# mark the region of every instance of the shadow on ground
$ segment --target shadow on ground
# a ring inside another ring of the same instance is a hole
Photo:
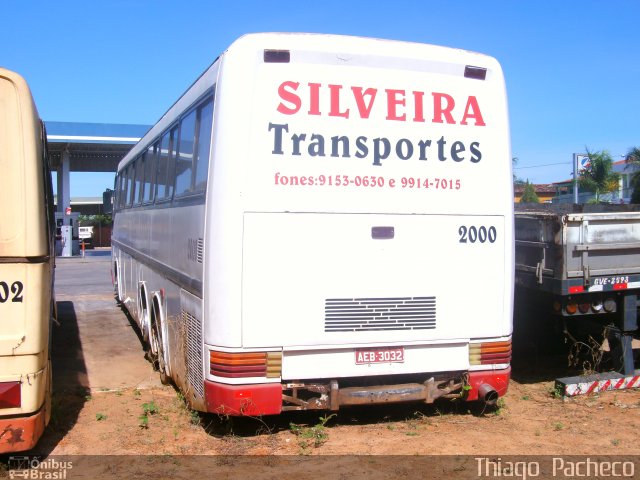
[[[51,350],[53,370],[53,390],[51,416],[49,425],[40,441],[32,453],[43,455],[49,454],[71,429],[75,424],[89,393],[87,372],[80,338],[77,318],[73,302],[69,301],[57,302],[58,322],[52,326],[52,346]]]

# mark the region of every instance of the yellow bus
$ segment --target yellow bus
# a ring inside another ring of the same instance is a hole
[[[53,283],[54,256],[53,251],[53,196],[44,125],[39,117],[28,85],[21,76],[0,67],[0,453],[28,450],[35,446],[49,420],[51,399],[50,326],[54,316]]]

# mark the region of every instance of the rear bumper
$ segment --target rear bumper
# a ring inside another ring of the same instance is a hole
[[[207,411],[220,414],[236,416],[249,416],[279,414],[282,408],[282,387],[279,383],[240,385],[231,385],[205,381],[205,399]]]
[[[511,371],[511,367],[501,370],[474,371],[466,373],[453,373],[448,377],[438,379],[430,378],[422,383],[405,383],[371,386],[360,386],[340,387],[337,380],[327,380],[320,383],[312,383],[231,385],[214,382],[205,381],[205,396],[207,411],[234,416],[247,415],[252,416],[278,414],[283,411],[298,410],[337,410],[342,406],[371,405],[410,402],[420,402],[431,403],[440,398],[463,398],[468,401],[487,401],[488,395],[492,400],[506,393]],[[465,389],[465,383],[471,388]]]
[[[46,417],[45,410],[42,409],[31,416],[25,417],[0,418],[0,453],[5,453],[26,451],[31,449],[35,446],[45,430]]]
[[[504,396],[507,392],[511,371],[511,366],[506,369],[500,370],[492,370],[472,371],[468,373],[468,380],[470,388],[467,393],[466,400],[470,401],[483,400],[478,393],[483,385],[486,385],[490,387],[496,392],[498,396]]]

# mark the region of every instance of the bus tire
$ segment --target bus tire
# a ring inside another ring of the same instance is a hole
[[[163,385],[171,384],[170,377],[167,372],[167,367],[165,361],[163,344],[161,307],[156,297],[154,295],[150,321],[150,338],[151,352],[153,360],[154,368],[159,372],[160,380]]]
[[[150,314],[148,306],[148,297],[145,282],[140,282],[140,287],[138,293],[138,317],[140,330],[144,343],[150,343]]]
[[[118,261],[116,260],[113,265],[114,288],[117,301],[122,304],[123,299],[122,292],[121,284],[120,273],[118,266]]]

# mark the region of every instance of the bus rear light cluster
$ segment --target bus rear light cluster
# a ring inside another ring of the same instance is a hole
[[[219,377],[234,378],[258,377],[275,378],[281,377],[282,363],[282,352],[249,352],[233,353],[210,351],[210,373]]]
[[[507,341],[476,343],[471,343],[469,346],[469,355],[470,365],[481,365],[502,364],[506,364],[510,363],[512,350],[512,344],[511,339]]]
[[[15,408],[19,408],[21,405],[21,386],[20,382],[2,382],[0,385],[0,409]]]

